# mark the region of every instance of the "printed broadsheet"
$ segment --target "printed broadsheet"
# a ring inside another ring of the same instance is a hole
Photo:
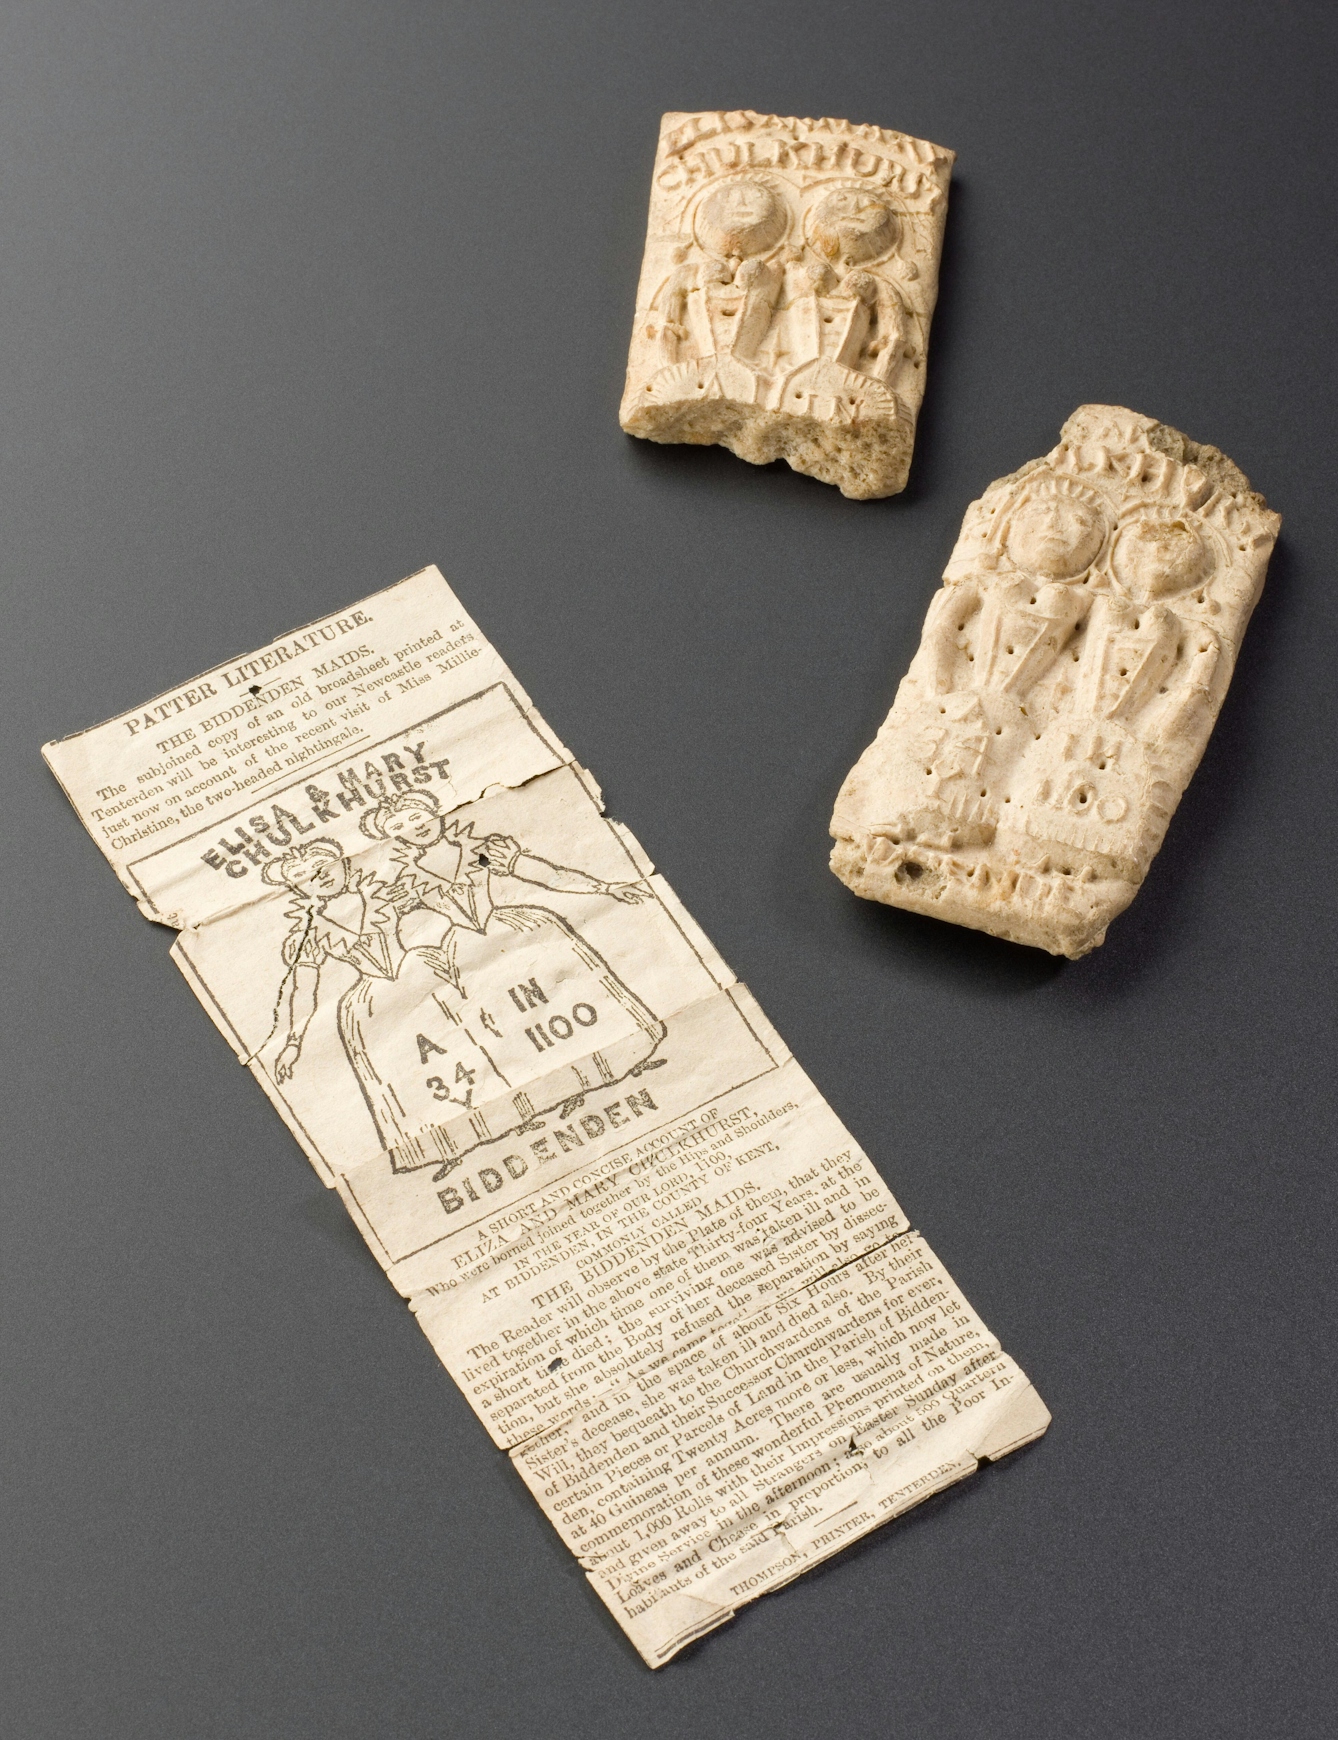
[[[648,1664],[658,1667],[694,1638],[917,1502],[1042,1433],[1049,1416],[1029,1382],[977,1317],[853,1140],[627,830],[604,815],[597,783],[561,743],[435,569],[431,569],[43,751],[89,831],[147,917],[179,930],[171,953],[206,1009],[353,1219],[448,1369]]]

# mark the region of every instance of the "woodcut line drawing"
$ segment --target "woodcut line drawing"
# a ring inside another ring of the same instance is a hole
[[[344,963],[359,976],[338,995],[337,1024],[345,1055],[396,1171],[436,1164],[444,1177],[472,1147],[540,1127],[547,1112],[569,1118],[587,1093],[660,1067],[665,1024],[564,916],[525,897],[525,888],[600,896],[635,905],[651,897],[641,882],[614,883],[550,862],[505,834],[476,835],[472,824],[449,820],[432,791],[395,793],[361,817],[368,839],[392,842],[390,878],[357,866],[333,839],[302,841],[261,871],[265,881],[293,892],[273,1032],[284,1039],[272,1066],[276,1081],[286,1082],[300,1066],[303,1040],[318,1005],[322,971],[330,961]]]
[[[153,839],[130,880],[179,931],[172,958],[329,1184],[497,1444],[504,1449],[643,1658],[650,1666],[904,1509],[1045,1431],[1046,1408],[932,1256],[863,1154],[627,829],[605,816],[597,782],[548,731],[435,569],[304,632],[44,751],[109,859],[127,870],[126,846]],[[234,725],[253,711],[228,693],[283,665],[283,678],[244,733]],[[675,173],[691,180],[713,137],[684,135]],[[847,128],[833,145],[849,165],[871,140]],[[161,758],[191,742],[189,773]],[[1140,553],[1109,543],[1132,573]]]

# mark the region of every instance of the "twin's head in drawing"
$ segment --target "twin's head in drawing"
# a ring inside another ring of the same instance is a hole
[[[359,824],[362,832],[371,839],[402,841],[411,847],[425,848],[449,837],[457,841],[472,830],[461,830],[458,824],[449,824],[441,813],[440,802],[432,792],[397,792],[360,816]]]
[[[587,1094],[658,1066],[665,1026],[566,917],[525,897],[527,888],[636,904],[654,898],[644,881],[610,882],[541,857],[508,833],[476,834],[474,825],[444,816],[434,793],[410,791],[387,798],[359,819],[363,834],[392,848],[375,869],[355,864],[334,839],[301,842],[263,869],[264,880],[292,892],[272,1038],[281,1040],[272,1067],[276,1083],[292,1080],[327,979],[337,976],[336,1022],[344,1054],[361,1088],[378,1140],[398,1170],[431,1164],[450,1169],[468,1149],[541,1124],[548,1110],[568,1116]]]
[[[266,863],[261,870],[262,879],[272,885],[286,885],[299,895],[316,902],[344,892],[347,886],[351,867],[338,843],[328,838],[296,844],[279,860]]]

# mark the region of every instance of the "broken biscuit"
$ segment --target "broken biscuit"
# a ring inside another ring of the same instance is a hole
[[[903,134],[833,119],[805,120],[735,111],[664,115],[653,176],[647,238],[620,422],[627,433],[663,443],[721,444],[753,464],[780,459],[857,500],[892,495],[905,488],[924,385],[930,320],[934,308],[952,152]]]

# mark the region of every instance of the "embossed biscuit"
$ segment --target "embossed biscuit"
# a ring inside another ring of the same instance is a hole
[[[1119,407],[1086,405],[1065,422],[1057,448],[992,486],[968,510],[941,589],[929,605],[920,646],[881,730],[847,778],[834,808],[832,869],[855,893],[1075,958],[1101,944],[1108,925],[1133,899],[1206,745],[1231,677],[1240,641],[1260,592],[1280,522],[1230,459],[1158,422]]]
[[[953,152],[903,134],[833,119],[807,120],[735,111],[665,114],[654,169],[646,245],[620,420],[629,433],[656,441],[722,445],[759,465],[779,459],[859,500],[890,495],[905,488],[922,394]]]

